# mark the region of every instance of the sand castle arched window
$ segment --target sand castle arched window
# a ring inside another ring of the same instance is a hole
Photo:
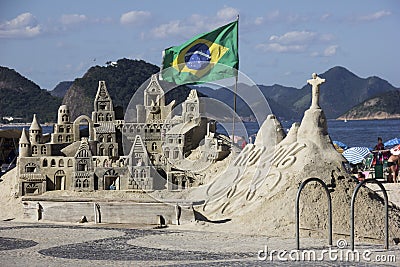
[[[58,143],[59,142],[62,142],[63,140],[62,134],[61,136],[60,134],[57,138]]]
[[[157,144],[158,143],[154,142],[152,144],[152,151],[153,151],[157,150],[158,146],[157,148]]]
[[[83,188],[88,188],[89,186],[89,182],[86,178],[83,182]]]
[[[109,163],[107,159],[105,159],[103,163],[103,167],[109,167]]]
[[[170,152],[169,148],[165,148],[164,152],[165,156],[165,158],[169,158],[170,156]]]
[[[108,155],[110,156],[114,156],[114,146],[112,145],[110,145],[108,149]]]
[[[100,113],[98,116],[98,121],[104,121],[104,114]]]
[[[42,167],[47,167],[48,166],[48,162],[47,159],[43,159],[42,163]]]
[[[99,148],[99,154],[98,152],[99,156],[104,156],[105,152],[104,154],[105,150],[105,149],[103,145],[102,144]]]
[[[141,176],[142,178],[146,178],[147,177],[147,173],[146,169],[143,169],[141,172]]]
[[[112,121],[112,115],[108,113],[106,116],[106,121]]]
[[[62,122],[68,122],[69,118],[68,120],[68,115],[64,114],[63,116],[62,114]]]
[[[98,139],[100,143],[101,142],[104,142],[104,136],[103,135],[99,135]]]
[[[58,132],[61,133],[65,132],[64,131],[64,127],[63,126],[59,126],[58,128]]]
[[[84,160],[80,160],[78,163],[78,167],[77,165],[78,169],[76,170],[81,171],[87,171],[87,162]]]
[[[33,146],[32,147],[32,154],[37,154],[38,153],[38,149],[36,145],[35,145]]]
[[[69,133],[71,133],[71,127],[69,126],[66,127],[66,132]]]
[[[55,159],[52,159],[51,162],[51,167],[55,167],[56,165]]]
[[[59,161],[59,167],[64,167],[64,161],[65,160],[61,159]]]
[[[173,155],[173,159],[177,159],[179,156],[179,149],[178,148],[174,148]]]
[[[136,168],[134,171],[134,178],[138,178],[139,176],[139,172]]]
[[[67,163],[68,168],[69,167],[73,167],[73,163],[72,159],[69,159]]]
[[[40,136],[38,135],[36,135],[35,139],[38,144],[40,141]]]
[[[32,163],[27,163],[29,164],[26,164],[25,168],[25,172],[29,173],[34,172],[38,171],[37,170],[37,168],[36,164]]]
[[[42,146],[41,149],[41,154],[45,155],[47,153],[47,149],[46,146]]]
[[[69,142],[71,142],[71,136],[69,135],[66,136],[66,141]]]
[[[77,179],[75,182],[75,187],[77,188],[81,188],[82,187],[82,183],[80,179]]]
[[[113,139],[111,135],[108,135],[107,138],[107,142],[113,142]]]

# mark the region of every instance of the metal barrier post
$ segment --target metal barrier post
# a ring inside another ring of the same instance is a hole
[[[388,211],[389,213],[388,206],[388,198],[386,190],[382,184],[382,183],[374,179],[365,179],[365,180],[359,183],[355,189],[351,200],[351,248],[354,252],[354,205],[357,193],[361,187],[362,186],[367,183],[375,183],[380,187],[383,192],[385,205],[385,241],[384,248],[387,249],[389,248],[389,228]]]
[[[329,245],[332,245],[332,209],[331,198],[329,190],[327,186],[321,179],[317,178],[309,178],[304,181],[301,184],[298,190],[296,198],[296,232],[297,250],[301,249],[300,248],[300,232],[299,234],[300,228],[299,230],[300,218],[299,203],[301,192],[307,183],[314,181],[320,183],[324,188],[328,198],[328,208],[329,216],[328,220],[329,228]]]

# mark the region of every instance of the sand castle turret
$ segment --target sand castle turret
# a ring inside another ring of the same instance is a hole
[[[31,125],[29,129],[30,142],[33,143],[40,143],[42,138],[42,128],[39,123],[37,119],[36,114],[34,114],[33,119]]]
[[[27,136],[27,134],[25,128],[22,131],[21,136],[19,142],[19,156],[22,157],[27,157],[31,156],[31,151],[30,142]]]

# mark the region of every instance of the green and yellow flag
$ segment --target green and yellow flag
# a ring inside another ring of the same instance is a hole
[[[163,60],[161,74],[162,79],[171,82],[178,84],[194,84],[203,83],[235,76],[237,72],[239,64],[238,51],[238,21],[235,21],[209,32],[198,35],[181,45],[168,48],[164,50]]]

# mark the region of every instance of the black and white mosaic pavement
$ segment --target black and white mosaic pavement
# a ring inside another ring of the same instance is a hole
[[[211,233],[198,233],[164,229],[134,229],[75,225],[71,226],[43,224],[24,224],[14,225],[10,223],[0,223],[0,266],[137,266],[267,266],[358,266],[376,266],[376,262],[348,262],[326,261],[312,262],[290,261],[262,261],[257,258],[257,245],[253,251],[246,250],[241,253],[236,249],[221,252],[215,247],[229,239],[223,235],[216,235],[208,239],[217,241],[208,247],[197,250],[192,247],[184,248],[192,240],[187,240],[181,244],[177,243],[169,248],[161,244],[170,237],[186,238],[191,239],[197,235],[201,238],[204,234],[215,235]],[[380,263],[379,266],[398,266],[396,262]],[[398,247],[393,253],[398,254]],[[160,239],[160,244],[156,241]]]

